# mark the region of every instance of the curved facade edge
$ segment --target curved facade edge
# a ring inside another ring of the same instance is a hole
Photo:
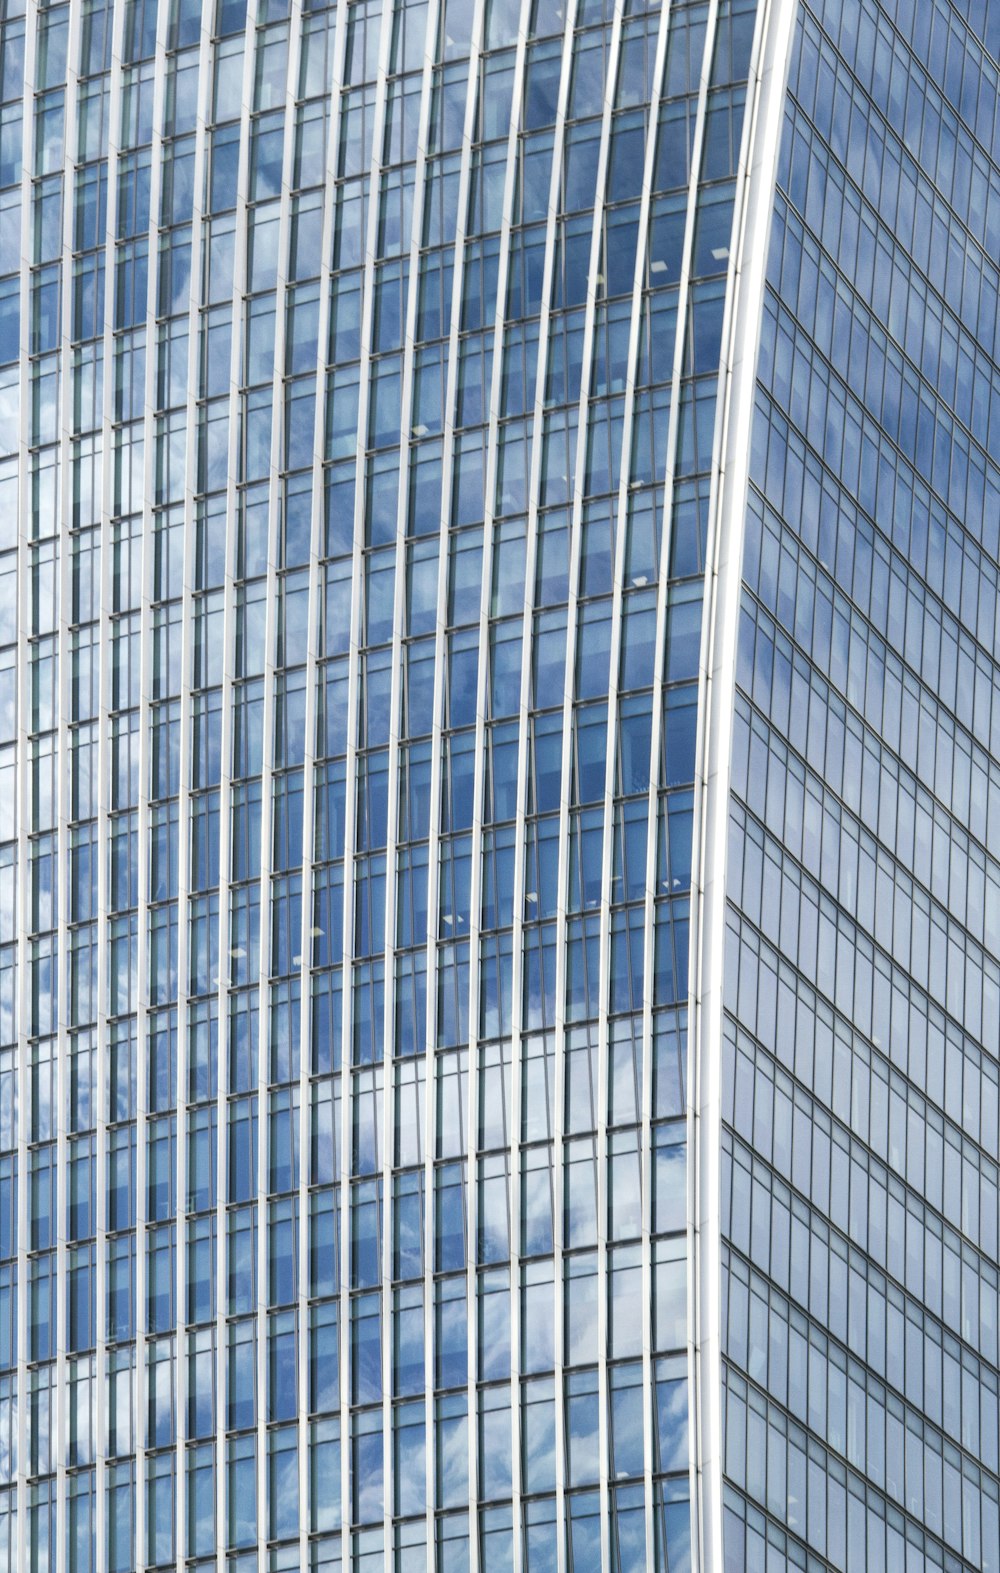
[[[720,1573],[723,1568],[720,1235],[720,1062],[724,953],[726,846],[737,632],[756,366],[785,92],[798,0],[761,0],[754,46],[738,182],[714,446],[699,678],[692,862],[687,1119],[688,1125],[688,1266],[692,1566],[698,1573]]]

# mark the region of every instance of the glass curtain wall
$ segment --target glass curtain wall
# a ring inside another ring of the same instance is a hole
[[[1000,531],[1000,349],[996,321],[1000,219],[997,7],[934,0],[808,0],[798,10],[788,84],[762,321],[746,522],[729,829],[722,1167],[725,1379],[726,1568],[1000,1568],[998,1425],[998,1036],[1000,1032],[1000,727],[997,626]]]
[[[703,560],[736,175],[755,22],[754,0],[489,0],[79,0],[46,6],[6,0],[0,31],[0,1563],[22,1573],[187,1568],[233,1572],[687,1567],[689,1533],[685,1104],[688,903]]]

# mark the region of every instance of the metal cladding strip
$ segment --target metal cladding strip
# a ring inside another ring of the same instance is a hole
[[[185,429],[185,479],[183,500],[180,647],[181,687],[177,701],[179,734],[177,744],[177,843],[175,879],[177,912],[174,997],[175,1043],[173,1059],[174,1157],[174,1263],[175,1285],[174,1349],[172,1362],[174,1451],[173,1540],[175,1558],[182,1557],[187,1549],[187,1484],[186,1455],[188,1398],[193,1389],[188,1363],[189,1337],[186,1329],[188,1292],[188,1062],[187,980],[189,960],[187,929],[189,908],[190,812],[187,777],[190,767],[191,685],[188,679],[193,659],[191,584],[194,554],[190,487],[187,483],[187,453],[191,435]],[[160,13],[158,17],[155,77],[159,106],[154,113],[154,137],[162,136],[163,112],[159,84],[166,76],[164,29],[167,21]],[[147,413],[157,407],[156,382],[160,345],[155,358],[147,347]],[[150,261],[150,292],[159,287],[159,247],[156,261]],[[154,156],[154,171],[164,157],[160,148]],[[155,310],[155,295],[146,316],[151,321]],[[158,211],[159,193],[155,205],[151,196],[151,212]]]
[[[604,838],[610,861],[606,864],[609,880],[613,866],[613,803],[617,773],[617,719],[624,557],[629,526],[632,437],[635,409],[635,387],[645,303],[644,292],[648,276],[648,243],[651,197],[660,126],[659,109],[664,80],[672,3],[666,0],[660,12],[648,113],[631,306],[615,531],[614,602],[609,679]],[[652,1337],[651,1214],[652,1179],[651,1152],[652,1003],[651,968],[648,962],[644,970],[640,1141],[643,1287],[642,1326],[643,1389],[648,1398],[643,1407],[643,1473],[646,1563],[651,1568],[655,1563],[656,1552],[653,1513]],[[650,802],[657,802],[659,781],[654,758],[649,781]],[[605,1151],[598,1158],[599,1190],[606,1177],[606,1121],[603,1128]],[[576,542],[571,574],[579,574],[579,546]],[[665,528],[660,531],[660,552],[665,553]],[[564,781],[564,798],[569,799],[569,781]],[[608,1074],[606,1045],[604,1080]],[[608,1410],[605,1392],[602,1414]],[[647,828],[647,858],[650,833]]]
[[[354,517],[344,828],[341,1125],[340,1178],[341,1234],[341,1485],[343,1546],[350,1545],[351,1502],[351,1222],[353,1075],[353,987],[355,935],[355,882],[357,803],[357,764],[359,721],[360,651],[364,636],[364,560],[366,505],[366,463],[371,385],[371,345],[374,305],[374,261],[378,229],[380,155],[385,133],[386,79],[392,31],[393,0],[383,0],[379,23],[379,41],[371,159],[369,168],[361,322]]]
[[[721,389],[716,418],[699,678],[692,881],[688,1125],[689,1368],[691,1389],[692,1491],[698,1493],[692,1526],[694,1562],[704,1573],[723,1573],[722,1476],[720,1194],[722,996],[725,929],[725,871],[738,616],[755,379],[776,171],[797,0],[761,0],[753,53],[738,182],[733,251],[722,343]]]
[[[135,1453],[135,1561],[138,1568],[151,1559],[147,1518],[146,1464],[148,1405],[147,1341],[148,1337],[148,1248],[147,1119],[149,1111],[148,1060],[150,992],[149,948],[150,854],[150,757],[153,618],[150,605],[154,597],[153,571],[155,456],[155,345],[150,340],[157,304],[158,217],[162,170],[161,127],[164,95],[164,53],[167,18],[160,7],[157,16],[157,52],[154,65],[147,256],[147,298],[145,304],[145,379],[141,435],[143,467],[139,682],[139,741],[137,909],[138,917],[137,950],[138,983],[136,1049],[136,1308],[134,1449]],[[174,1294],[175,1367],[180,1356],[179,1293]],[[175,1212],[172,1224],[174,1267],[183,1246],[177,1218],[175,1190]],[[186,668],[181,667],[181,686],[185,686]]]
[[[66,60],[66,108],[64,126],[67,145],[63,177],[60,264],[62,286],[59,361],[58,493],[60,500],[56,518],[58,565],[58,760],[58,848],[55,881],[55,902],[59,925],[58,976],[65,984],[59,991],[59,1006],[56,1075],[56,1112],[57,1171],[55,1205],[56,1275],[58,1286],[67,1285],[67,1128],[68,1088],[69,944],[71,831],[71,774],[62,766],[70,757],[68,723],[71,705],[70,681],[72,637],[72,558],[69,530],[72,520],[72,396],[70,390],[72,322],[72,294],[67,284],[72,276],[73,181],[68,172],[78,162],[78,118],[76,112],[79,11],[70,6]],[[52,1467],[56,1470],[56,1568],[62,1566],[66,1544],[66,1501],[69,1424],[67,1398],[68,1294],[58,1293],[56,1307],[57,1326]]]
[[[174,1379],[174,1554],[179,1560],[187,1550],[187,1476],[188,1398],[193,1389],[188,1362],[187,1304],[188,1168],[188,1107],[191,1091],[189,1073],[189,995],[190,799],[192,704],[193,619],[192,584],[195,553],[195,425],[193,395],[197,326],[196,301],[200,299],[203,249],[193,238],[200,237],[202,216],[199,195],[204,190],[206,141],[203,96],[207,89],[207,34],[203,17],[195,126],[191,264],[188,303],[188,375],[186,383],[181,612],[181,686],[179,704],[178,762],[176,1024],[175,1105],[176,1109],[175,1246],[176,1297]],[[157,22],[155,81],[166,77],[166,16],[159,12]],[[156,361],[147,346],[147,405],[158,406],[157,390],[159,346]],[[158,257],[150,266],[150,303],[146,320],[154,318],[160,282]],[[219,1304],[223,1281],[215,1274],[215,1326],[220,1325]],[[154,112],[154,136],[167,118],[162,97],[159,112]],[[220,1430],[218,1405],[222,1387],[216,1384],[215,1409],[216,1431]]]
[[[434,1458],[434,1240],[435,1066],[434,1049],[436,1042],[436,962],[438,931],[438,868],[442,779],[441,760],[443,748],[441,716],[444,707],[448,576],[449,473],[451,453],[450,430],[446,428],[442,469],[442,492],[439,537],[432,732],[426,916],[425,1012],[423,1052],[424,1086],[423,1163],[424,1167],[422,1288],[424,1329],[425,1541],[429,1567],[433,1553],[435,1481]],[[449,347],[449,374],[457,341],[457,296],[461,288],[453,279],[452,296],[452,331]],[[436,44],[428,38],[427,48],[437,56]]]
[[[435,1565],[435,1479],[434,1358],[435,1353],[434,1258],[436,1120],[437,956],[439,933],[439,879],[444,705],[446,693],[449,527],[451,522],[455,412],[459,353],[458,342],[463,296],[463,267],[471,169],[468,154],[476,106],[475,80],[470,65],[464,114],[448,339],[448,368],[445,392],[441,499],[438,544],[438,567],[432,726],[427,888],[426,987],[424,1037],[424,1207],[423,1276],[425,1435],[425,1535],[428,1566]],[[438,62],[440,44],[428,31],[427,49]]]
[[[107,612],[112,603],[111,530],[115,482],[113,422],[114,283],[117,188],[118,128],[110,116],[107,158],[102,392],[100,558],[101,591],[100,600],[98,751],[98,1043],[97,1097],[98,1101],[96,1172],[97,1220],[95,1295],[101,1337],[96,1340],[95,1383],[96,1500],[94,1529],[96,1573],[104,1573],[108,1559],[107,1479],[108,1475],[107,1244],[108,1145],[107,1126],[110,1117],[108,1056],[111,954],[108,944],[111,896],[109,885],[110,823],[109,815],[113,765],[110,711],[112,656],[111,623]],[[113,4],[110,76],[110,103],[121,103],[121,46],[125,7],[121,0]]]
[[[321,561],[324,538],[324,439],[327,402],[330,313],[330,261],[333,251],[333,207],[347,27],[347,6],[338,6],[333,34],[332,75],[323,90],[328,103],[322,191],[322,247],[319,268],[319,322],[311,474],[310,573],[305,690],[305,754],[302,771],[302,931],[299,944],[300,975],[299,1084],[299,1286],[296,1291],[299,1326],[299,1565],[308,1568],[308,1536],[314,1519],[308,1447],[310,1436],[310,1313],[308,1309],[308,1248],[310,1241],[310,1184],[316,1179],[311,1171],[311,1067],[313,1063],[313,1011],[311,1007],[311,965],[313,961],[313,900],[316,824],[316,729],[319,723],[318,688],[324,577]],[[340,1350],[347,1335],[341,1319]],[[343,1088],[343,1063],[336,1067]]]
[[[513,900],[512,967],[510,1180],[512,1201],[510,1239],[510,1320],[513,1534],[513,1565],[522,1565],[523,1488],[521,1404],[521,1158],[524,1129],[522,1114],[523,976],[526,827],[532,697],[532,636],[537,553],[538,507],[545,416],[544,411],[550,321],[567,111],[572,69],[577,0],[566,0],[546,221],[545,246],[540,301],[535,385],[532,402],[518,728],[518,773],[516,793]],[[557,1545],[557,1559],[564,1555]],[[559,1289],[553,1284],[554,1299]]]
[[[457,205],[457,214],[444,412],[447,451],[454,456],[454,427],[458,424],[459,360],[458,333],[464,301],[464,254],[468,236],[472,165],[472,147],[480,104],[480,60],[483,47],[484,7],[474,8],[470,40]],[[475,1148],[469,1124],[464,1158],[465,1172],[466,1229],[467,1389],[466,1406],[468,1490],[468,1544],[470,1573],[477,1573],[479,1562],[479,1542],[477,1522],[478,1438],[476,1405],[475,1332],[476,1303],[475,1252]],[[473,1003],[476,951],[472,930],[472,899],[470,894],[469,974],[470,992],[467,1080],[470,1090],[475,1084],[473,1021]],[[447,596],[448,530],[443,521],[439,549],[439,592]],[[428,1062],[427,1083],[436,1113],[436,1043]],[[477,743],[474,770],[480,769],[480,707],[477,702]],[[453,463],[448,465],[447,518],[450,524]],[[489,514],[484,515],[484,581],[486,576],[486,538],[489,527]],[[437,1200],[430,1188],[424,1201],[429,1215]],[[442,639],[442,679],[447,661],[447,643]],[[475,845],[476,796],[474,786],[472,840]],[[437,888],[440,852],[432,858]],[[428,1557],[438,1558],[436,1547],[428,1541]],[[482,648],[480,644],[478,683],[482,683]],[[436,889],[434,913],[440,913],[439,893]],[[435,1154],[428,1140],[427,1155],[432,1164]],[[442,718],[442,710],[434,709],[435,724]],[[427,1432],[437,1446],[436,1428]],[[434,1500],[428,1496],[428,1513],[433,1512]],[[427,1442],[427,1462],[433,1450]],[[475,878],[470,869],[470,892]],[[443,631],[447,616],[437,625]],[[439,741],[435,756],[443,752]],[[473,850],[472,869],[476,866]]]
[[[498,412],[500,405],[506,298],[510,264],[510,246],[531,0],[520,0],[514,64],[511,114],[507,142],[491,357],[486,464],[484,472],[484,531],[477,667],[476,730],[474,756],[473,814],[470,880],[468,1097],[466,1115],[467,1142],[468,1406],[469,1468],[469,1573],[478,1573],[481,1557],[478,1515],[480,1469],[478,1391],[479,1360],[478,1333],[479,1138],[480,995],[483,808],[487,771],[486,717],[488,705],[489,647],[496,481],[498,464]],[[510,1165],[508,1156],[507,1193],[508,1235],[510,1231]],[[457,342],[450,347],[449,365],[458,363]],[[456,272],[456,287],[461,291],[465,269]],[[470,69],[470,95],[474,92]]]
[[[17,640],[17,745],[18,749],[17,898],[18,907],[16,996],[17,1000],[17,1234],[19,1259],[29,1240],[28,1125],[30,1108],[28,1063],[31,990],[29,984],[30,889],[27,834],[33,821],[30,730],[31,726],[31,648],[24,633],[30,603],[30,526],[31,516],[29,323],[31,302],[29,262],[32,252],[32,169],[34,165],[34,114],[29,112],[22,127],[19,312],[19,402],[17,575],[19,620]],[[15,1529],[17,1573],[27,1573],[27,1485],[29,1320],[27,1260],[18,1259],[17,1298],[17,1521]],[[34,105],[37,1],[29,0],[26,7],[23,105]]]
[[[256,1530],[258,1565],[266,1554],[268,1502],[267,1359],[268,1321],[268,1244],[270,1207],[267,1182],[269,1134],[267,983],[270,929],[271,803],[275,661],[278,619],[276,562],[278,541],[278,488],[275,442],[281,433],[284,347],[284,279],[282,275],[287,229],[287,172],[290,155],[290,134],[287,115],[283,125],[282,187],[279,224],[271,418],[268,464],[267,546],[263,674],[259,846],[259,866],[253,877],[258,889],[257,1030],[256,1100],[257,1104],[255,1313],[256,1319]],[[258,33],[255,27],[244,58],[244,81],[253,81]],[[249,211],[243,215],[245,255],[244,305],[250,296],[249,253]],[[239,947],[230,922],[227,971]],[[249,97],[242,108],[245,118],[252,114],[253,100]],[[247,931],[247,951],[254,941],[251,929]]]
[[[655,1389],[651,1356],[653,1287],[652,1283],[653,1181],[651,1116],[653,1072],[652,1040],[653,958],[655,954],[655,905],[651,905],[655,889],[656,837],[660,794],[659,747],[651,748],[649,779],[649,817],[647,821],[647,866],[645,884],[643,1002],[640,1159],[641,1167],[643,1317],[642,1349],[644,1390],[648,1397],[643,1410],[646,1561],[652,1566],[658,1551],[652,1479],[656,1441],[653,1419]],[[636,267],[636,287],[640,292],[648,275],[649,215],[659,132],[659,115],[652,110],[644,173]],[[653,105],[658,106],[665,76],[667,35],[665,28],[658,39],[654,81]],[[669,576],[669,521],[662,515],[659,546],[661,579]],[[630,372],[626,403],[626,432],[630,429],[634,398],[636,360],[630,352]],[[623,466],[619,508],[619,530],[627,528],[626,476]],[[654,683],[651,735],[655,737],[662,704],[662,694],[657,694]],[[663,629],[658,622],[654,661],[661,658]],[[637,331],[636,352],[641,319],[632,318]],[[629,446],[623,438],[623,453]]]
[[[244,349],[244,307],[247,274],[246,241],[249,150],[249,107],[252,93],[256,0],[248,0],[244,29],[240,123],[233,252],[226,501],[227,541],[223,612],[223,671],[219,798],[219,877],[217,947],[218,964],[216,1008],[217,1058],[217,1284],[220,1290],[227,1282],[228,1173],[230,1032],[229,1008],[232,853],[233,716],[237,619],[235,579],[239,569],[237,550],[240,499],[237,487],[240,445],[239,388],[243,381]],[[224,1573],[228,1514],[228,1473],[225,1445],[219,1448],[216,1463],[216,1524],[218,1573]],[[189,348],[192,390],[199,388],[201,312],[195,314]],[[227,1362],[222,1347],[217,1350],[219,1409],[229,1402]],[[203,246],[210,251],[216,237],[215,222],[204,224]],[[211,262],[207,263],[199,306],[211,287]],[[200,416],[195,409],[195,449],[188,461],[196,467]],[[211,178],[210,164],[206,170],[206,184]]]
[[[308,1272],[310,1228],[309,1188],[316,1178],[312,1171],[312,1010],[311,989],[315,832],[315,800],[318,711],[316,692],[319,675],[320,631],[323,620],[324,461],[328,379],[327,366],[331,308],[331,264],[334,230],[334,206],[347,8],[338,4],[334,31],[332,80],[324,85],[329,107],[323,178],[323,208],[317,343],[316,393],[311,470],[311,503],[303,779],[302,888],[300,955],[299,1176],[299,1269],[297,1290],[298,1398],[299,1561],[302,1569],[308,1568],[308,1535],[315,1517],[309,1465],[309,1287]],[[343,1349],[346,1333],[342,1319],[339,1334]],[[344,1065],[336,1068],[343,1086]]]
[[[257,1526],[258,1566],[263,1566],[270,1534],[269,1437],[267,1426],[271,1397],[268,1384],[270,1189],[268,1181],[270,1156],[270,1024],[271,896],[275,693],[278,637],[281,618],[277,566],[280,550],[279,523],[284,512],[280,471],[284,468],[285,356],[288,287],[287,264],[291,178],[296,118],[294,99],[301,31],[301,0],[290,0],[288,46],[285,75],[282,157],[275,293],[275,323],[268,481],[268,543],[266,572],[264,674],[259,845],[258,1009],[257,1268]],[[249,80],[256,80],[256,50],[265,33],[264,28],[254,34],[253,73]],[[299,1206],[299,1176],[293,1160],[292,1174]]]
[[[403,627],[406,613],[406,548],[409,477],[408,459],[413,396],[414,348],[420,280],[419,258],[424,206],[424,183],[433,91],[434,52],[428,42],[437,35],[440,22],[440,0],[429,0],[426,17],[425,49],[421,75],[420,102],[409,248],[399,252],[409,259],[402,366],[391,672],[383,935],[384,973],[384,1004],[382,1025],[381,1210],[382,1229],[381,1250],[382,1337],[381,1344],[383,1476],[383,1554],[386,1573],[393,1570],[393,1347],[393,1195],[395,1087],[395,976],[394,953],[396,926],[399,758],[402,704]],[[373,192],[373,200],[381,205],[382,191]]]
[[[196,526],[197,458],[200,310],[208,279],[208,245],[203,200],[208,174],[208,123],[211,106],[211,38],[214,0],[202,0],[195,127],[191,258],[188,295],[188,360],[185,414],[184,557],[182,608],[182,675],[191,671],[192,563]],[[191,1099],[189,996],[191,987],[188,923],[190,868],[186,853],[193,758],[191,735],[193,724],[190,682],[182,680],[178,779],[180,796],[178,922],[178,1052],[177,1056],[178,1150],[177,1206],[189,1212],[186,1183],[186,1106]],[[224,1080],[216,1085],[215,1224],[216,1231],[214,1272],[217,1328],[225,1328],[222,1300],[225,1290],[225,1167]],[[233,516],[228,497],[224,569],[222,694],[229,693],[229,706],[223,703],[221,719],[220,770],[227,776],[231,683],[227,686],[232,638],[232,586],[236,532],[227,526]],[[224,1545],[224,1429],[226,1368],[225,1341],[216,1331],[215,1368],[215,1465],[217,1560]],[[183,1494],[178,1480],[186,1470],[187,1409],[186,1390],[180,1386],[182,1369],[186,1371],[186,1340],[183,1366],[178,1348],[177,1377],[177,1446],[176,1553],[179,1557],[187,1525],[182,1515]],[[224,787],[220,779],[219,880],[229,864],[229,815],[220,813]],[[216,1020],[217,1078],[225,1076]],[[178,1232],[178,1251],[184,1253],[187,1217]],[[181,1268],[178,1269],[178,1299],[180,1305]],[[239,339],[238,323],[232,337]]]
[[[188,357],[185,414],[184,555],[182,606],[182,674],[190,673],[192,605],[191,572],[196,525],[197,458],[200,310],[208,279],[208,245],[203,200],[208,174],[208,123],[211,107],[211,41],[214,0],[202,0],[195,123],[190,267],[188,293]],[[178,1150],[177,1206],[187,1215],[186,1146],[180,1157],[186,1123],[186,1104],[191,1101],[189,1024],[191,983],[187,913],[189,901],[190,867],[185,851],[190,807],[193,720],[190,685],[182,676],[178,781],[180,794],[178,922],[178,1052],[177,1056]],[[226,1285],[225,1264],[225,1084],[217,1021],[216,1151],[214,1158],[216,1197],[214,1272],[217,1328],[225,1328],[222,1300]],[[220,770],[228,778],[229,715],[231,708],[232,585],[236,531],[227,526],[233,516],[231,496],[227,499],[223,602],[222,694],[230,696],[221,713]],[[215,1511],[218,1566],[224,1548],[224,1424],[226,1381],[225,1342],[217,1330],[215,1356]],[[185,1391],[179,1384],[186,1365],[186,1341],[183,1367],[178,1347],[177,1378],[178,1409],[176,1475],[186,1474],[187,1405]],[[229,813],[221,814],[224,788],[220,778],[219,880],[229,864]],[[177,1484],[175,1553],[179,1556],[187,1525],[182,1515],[183,1491]],[[187,1217],[178,1232],[178,1252],[184,1252]],[[234,325],[233,339],[239,341],[239,325]]]
[[[621,0],[615,0],[606,63],[585,307],[571,517],[571,555],[564,678],[560,811],[560,867],[556,938],[555,1140],[553,1147],[556,1228],[560,1231],[555,1248],[556,1304],[561,1306],[564,1089],[567,891],[569,864],[569,806],[572,789],[573,724],[576,687],[577,632],[583,498],[586,485],[590,400],[600,263],[604,239],[605,199],[624,12]],[[596,1144],[598,1327],[598,1445],[602,1566],[611,1566],[609,1475],[607,1321],[607,1189],[605,1176],[607,1143],[607,978],[602,965],[598,997],[598,1106]],[[612,679],[617,650],[613,620],[608,682],[608,729],[605,795],[605,847],[614,831],[611,798],[615,759]],[[556,1327],[556,1393],[559,1406],[564,1402],[563,1369],[563,1330],[560,1317]],[[604,930],[610,901],[610,855],[602,865],[601,923]],[[564,1501],[562,1438],[557,1443],[557,1497]],[[621,464],[627,465],[628,448],[623,441]],[[620,589],[614,603],[620,617]],[[564,1556],[565,1534],[558,1549]]]
[[[458,336],[463,305],[464,263],[471,180],[471,147],[478,104],[478,63],[482,42],[482,17],[478,10],[473,14],[459,175],[453,273],[448,332],[448,365],[444,404],[442,487],[438,544],[438,564],[428,866],[426,992],[424,1040],[424,1219],[423,1286],[425,1343],[425,1461],[426,1537],[429,1566],[435,1557],[435,1491],[434,1358],[435,1349],[434,1252],[436,1122],[437,961],[441,808],[444,711],[446,689],[449,546],[459,358]],[[475,1442],[470,1433],[475,1421],[467,1403],[468,1447],[471,1499]],[[467,1330],[472,1326],[471,1287],[467,1272]],[[466,1186],[472,1185],[472,1155],[466,1152]],[[472,1546],[476,1525],[469,1521],[470,1558],[479,1554]],[[429,46],[437,59],[438,46],[429,42]]]
[[[175,1080],[176,1110],[176,1325],[173,1367],[175,1430],[175,1557],[187,1552],[187,1398],[192,1390],[187,1353],[187,1214],[190,1210],[187,1177],[187,1106],[190,1100],[189,1006],[190,982],[190,772],[192,768],[192,683],[193,639],[192,586],[195,551],[195,490],[197,486],[197,416],[195,410],[198,364],[198,307],[203,289],[202,201],[206,160],[206,99],[209,79],[208,58],[209,30],[203,10],[212,0],[203,0],[198,68],[198,103],[195,112],[195,149],[192,212],[192,249],[187,306],[187,396],[184,408],[184,497],[182,501],[181,648],[181,701],[179,705],[178,772],[178,957],[176,961],[176,1057]],[[215,1326],[219,1326],[223,1280],[214,1264],[215,1294]],[[159,36],[165,20],[157,16],[157,76],[168,67],[159,60],[166,41]],[[219,1431],[221,1382],[215,1379],[215,1430]],[[159,404],[154,381],[150,403]],[[146,374],[153,357],[147,351]]]

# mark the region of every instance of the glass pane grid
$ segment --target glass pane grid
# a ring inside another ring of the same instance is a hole
[[[73,0],[7,8],[0,28],[0,883],[0,1562],[25,1570],[503,1568],[683,1567],[689,1554],[686,1050],[698,659],[721,338],[755,5],[357,0],[290,6],[283,0]]]

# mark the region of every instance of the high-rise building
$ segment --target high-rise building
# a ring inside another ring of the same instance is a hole
[[[0,1573],[507,1573],[1000,1572],[998,1105],[1000,1023],[1000,2],[986,0],[8,0],[0,10]]]

